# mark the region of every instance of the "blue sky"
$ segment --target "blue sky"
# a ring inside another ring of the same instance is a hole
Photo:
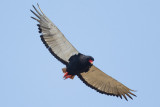
[[[0,25],[1,32],[0,53],[1,51],[0,60],[1,69],[0,72],[0,107],[76,107],[116,107],[117,105],[120,107],[149,107],[153,106],[157,107],[160,106],[159,98],[160,94],[159,76],[160,74],[160,25],[160,1],[156,0],[78,0],[34,0],[25,0],[27,1],[17,0],[12,1],[6,0],[1,0],[0,9],[1,16],[0,19],[1,27]],[[63,80],[63,74],[61,70],[64,66],[51,55],[40,40],[38,30],[36,24],[38,23],[29,17],[33,16],[29,9],[32,9],[32,4],[36,5],[38,3],[44,12],[57,26],[71,43],[82,53],[93,56],[95,60],[94,64],[106,73],[132,89],[137,90],[135,94],[139,97],[134,97],[134,100],[129,100],[128,102],[119,98],[108,96],[100,94],[86,86],[76,77],[74,80]]]

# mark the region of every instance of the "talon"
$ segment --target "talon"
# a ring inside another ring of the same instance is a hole
[[[63,77],[64,79],[68,74],[68,72],[66,72]]]
[[[72,75],[68,75],[64,77],[66,78],[65,79],[71,78]]]
[[[65,79],[69,79],[67,78],[73,79],[72,75],[68,75],[68,72],[66,72],[63,77]]]

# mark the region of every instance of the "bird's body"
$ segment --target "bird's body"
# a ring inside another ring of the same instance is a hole
[[[82,54],[74,47],[72,45],[65,37],[55,25],[55,24],[51,22],[49,18],[45,15],[38,5],[40,12],[33,6],[34,10],[35,8],[36,14],[35,12],[31,10],[31,12],[38,18],[32,17],[30,17],[39,22],[38,26],[39,32],[39,33],[43,34],[40,36],[42,41],[46,47],[54,57],[66,66],[67,67],[62,69],[64,73],[65,73],[64,78],[69,78],[73,79],[76,74],[83,82],[84,83],[91,88],[103,94],[115,96],[122,98],[122,95],[127,101],[127,96],[132,99],[131,95],[136,96],[136,95],[131,92],[132,90],[103,72],[95,66],[93,64],[94,58],[90,56],[87,56]]]
[[[70,57],[68,65],[65,67],[67,67],[66,72],[67,70],[68,74],[72,75],[76,75],[81,73],[84,72],[88,72],[90,67],[93,65],[89,62],[90,58],[92,60],[94,60],[93,57],[84,55],[80,53],[78,54],[76,54]]]

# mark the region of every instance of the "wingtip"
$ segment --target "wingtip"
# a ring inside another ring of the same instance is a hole
[[[36,7],[33,5],[32,5],[35,10],[36,10]]]
[[[38,8],[39,6],[39,4],[37,3]]]
[[[35,8],[35,5],[32,4],[32,7]],[[38,2],[37,5],[38,6],[39,6]]]
[[[36,20],[37,19],[31,16],[32,19]]]
[[[33,5],[32,3],[32,7],[36,7]]]
[[[30,9],[31,12],[34,13],[33,10]]]
[[[30,10],[34,15],[34,11],[30,9]]]
[[[130,90],[129,93],[130,94],[136,97],[138,97],[136,95],[131,92],[131,91],[136,92],[138,92],[134,90]]]

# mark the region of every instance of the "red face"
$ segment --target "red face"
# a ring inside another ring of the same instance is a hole
[[[89,61],[92,65],[93,64],[93,60],[90,59]]]

